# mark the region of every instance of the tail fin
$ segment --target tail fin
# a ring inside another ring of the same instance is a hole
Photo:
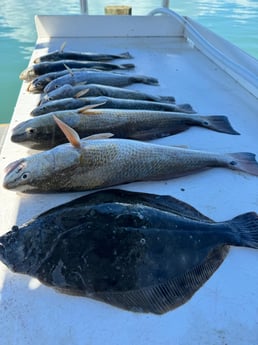
[[[205,127],[215,131],[229,134],[238,135],[240,134],[235,130],[234,130],[229,121],[227,117],[225,116],[213,115],[215,116],[201,116],[201,120],[200,125],[203,127]]]
[[[120,54],[115,56],[116,58],[131,59],[134,57],[128,52],[124,52],[126,53],[122,53]]]
[[[135,65],[133,64],[128,63],[126,64],[122,64],[120,65],[120,69],[131,69],[135,68]]]
[[[196,113],[196,112],[192,107],[190,104],[186,103],[182,104],[177,104],[178,108],[180,108],[182,110],[186,113]]]
[[[177,102],[176,101],[175,97],[171,96],[159,96],[161,102],[173,103]]]
[[[258,163],[255,159],[255,154],[247,152],[241,152],[237,153],[233,153],[229,154],[229,157],[233,159],[228,161],[228,168],[232,169],[233,170],[237,170],[246,172],[252,175],[258,176]]]
[[[236,241],[235,245],[240,246],[253,248],[258,249],[258,214],[254,212],[250,212],[238,216],[229,221],[229,224],[233,227],[236,232]]]
[[[159,81],[155,78],[142,75],[139,75],[134,77],[135,82],[147,84],[152,85],[159,85]]]

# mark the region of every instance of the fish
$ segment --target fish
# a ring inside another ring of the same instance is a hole
[[[211,130],[234,135],[239,134],[231,125],[226,116],[213,115],[209,116],[171,112],[164,112],[140,110],[96,109],[91,109],[85,107],[80,109],[53,112],[30,119],[22,122],[12,129],[11,141],[17,143],[35,150],[46,150],[67,142],[65,135],[59,128],[54,119],[54,115],[71,127],[83,138],[102,131],[107,132],[112,132],[116,138],[126,138],[138,140],[150,140],[175,134],[186,130],[193,126],[199,126]]]
[[[90,298],[130,312],[141,313],[164,314],[182,306],[190,300],[194,295],[209,279],[225,260],[231,246],[258,249],[258,215],[254,212],[244,213],[229,220],[216,222],[201,213],[190,205],[169,195],[160,195],[115,189],[110,189],[89,194],[53,208],[36,216],[20,226],[14,225],[11,230],[0,237],[0,260],[13,272],[28,275],[37,279],[44,284],[60,293]]]
[[[67,67],[71,69],[76,68],[76,69],[87,68],[91,68],[101,70],[117,70],[115,69],[125,70],[135,68],[135,64],[115,64],[103,62],[95,61],[85,61],[63,60],[53,62],[43,62],[36,64],[30,66],[21,72],[19,78],[22,80],[30,81],[39,76],[48,73],[60,71],[68,69]]]
[[[127,86],[134,83],[142,83],[152,85],[157,85],[159,84],[157,79],[152,77],[141,75],[130,75],[114,72],[110,72],[86,70],[84,71],[82,70],[77,72],[69,73],[53,80],[46,85],[44,89],[44,93],[48,93],[53,90],[66,84],[74,85],[81,84],[95,83],[105,85],[109,85],[119,87]]]
[[[132,55],[128,52],[123,53],[119,54],[97,53],[93,52],[86,52],[68,51],[64,52],[63,50],[57,50],[41,56],[34,59],[34,63],[39,63],[49,61],[56,61],[70,59],[68,60],[87,61],[107,61],[115,59],[133,59]]]
[[[62,71],[47,73],[34,79],[28,84],[27,89],[28,92],[37,93],[42,93],[47,84],[53,80],[59,77],[69,73],[69,71],[68,70],[64,70]]]
[[[98,108],[126,109],[134,109],[145,110],[178,112],[187,113],[195,113],[195,112],[191,105],[187,103],[185,104],[180,104],[156,102],[143,100],[139,100],[121,99],[112,97],[102,96],[98,96],[96,97],[67,98],[65,98],[58,100],[50,101],[47,103],[38,106],[31,110],[30,115],[33,116],[38,116],[57,111],[62,110],[68,110],[81,108],[85,106],[91,105],[95,105],[99,104]]]
[[[212,168],[219,167],[239,171],[258,176],[258,164],[253,153],[246,152],[230,153],[210,152],[155,144],[136,140],[109,138],[103,137],[99,139],[96,134],[94,139],[88,138],[80,139],[77,132],[59,119],[54,117],[58,125],[63,131],[70,143],[59,145],[49,150],[37,153],[10,163],[5,169],[5,174],[3,182],[3,187],[9,190],[27,193],[72,192],[98,189],[132,182],[170,179],[195,173]]]
[[[76,98],[84,97],[86,94],[88,98],[89,97],[105,96],[109,97],[131,99],[138,99],[152,101],[162,102],[175,103],[175,96],[162,96],[154,94],[146,93],[142,92],[138,90],[137,91],[119,87],[114,87],[106,85],[96,84],[77,85],[73,86],[68,84],[66,84],[53,91],[47,94],[43,94],[39,103],[41,105],[50,101],[71,97]]]

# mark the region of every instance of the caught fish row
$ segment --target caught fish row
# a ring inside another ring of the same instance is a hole
[[[132,182],[171,179],[219,167],[258,176],[258,164],[253,153],[248,152],[218,153],[155,144],[146,141],[182,132],[193,126],[233,135],[239,134],[233,127],[226,116],[196,114],[189,104],[177,105],[173,97],[155,95],[124,89],[126,85],[137,82],[158,85],[158,80],[151,77],[83,69],[79,71],[72,65],[59,72],[45,69],[45,73],[38,77],[42,70],[38,66],[49,66],[51,61],[62,61],[55,66],[62,66],[64,60],[85,61],[110,60],[120,58],[132,58],[129,53],[115,55],[88,53],[66,52],[62,50],[37,58],[34,67],[28,68],[22,79],[36,78],[29,83],[28,92],[43,92],[39,106],[32,111],[33,118],[18,124],[13,130],[11,141],[42,151],[10,163],[6,168],[3,185],[7,190],[34,193],[91,191],[95,192],[49,210],[35,217],[19,227],[15,225],[11,231],[0,237],[0,259],[10,270],[37,278],[44,284],[64,293],[89,297],[129,311],[162,314],[181,306],[193,296],[222,264],[227,255],[230,245],[258,249],[258,215],[252,211],[227,221],[215,222],[191,206],[173,197],[111,189],[96,191],[95,190]],[[146,103],[153,108],[143,108]]]
[[[151,77],[124,75],[108,72],[83,70],[79,70],[46,73],[39,78],[35,78],[29,85],[28,90],[33,91],[34,87],[40,92],[44,86],[40,104],[31,111],[30,115],[41,117],[25,121],[16,126],[11,137],[12,141],[37,150],[45,150],[66,142],[66,138],[53,119],[56,116],[76,131],[81,138],[102,132],[112,132],[118,138],[144,140],[150,140],[175,134],[194,126],[203,127],[212,130],[229,134],[239,134],[231,125],[227,117],[222,115],[199,115],[193,116],[194,110],[190,104],[175,104],[175,98],[171,96],[159,96],[122,88],[121,77],[125,83],[135,82],[135,78],[142,83],[158,84],[158,80]],[[96,84],[87,84],[92,81],[89,76],[102,83],[106,80],[112,85]],[[43,92],[50,90],[48,94]],[[87,77],[87,82],[85,83],[85,77]],[[52,76],[50,80],[48,75]]]

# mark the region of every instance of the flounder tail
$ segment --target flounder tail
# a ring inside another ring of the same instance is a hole
[[[235,237],[236,237],[236,242],[234,245],[246,247],[250,247],[256,249],[258,249],[258,214],[254,212],[250,212],[238,216],[232,219],[229,223],[232,227],[237,233]]]

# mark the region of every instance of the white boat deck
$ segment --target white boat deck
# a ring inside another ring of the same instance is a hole
[[[228,43],[190,21],[186,25],[171,16],[136,17],[88,16],[36,16],[38,39],[32,59],[49,51],[56,50],[66,41],[66,50],[72,50],[117,53],[128,51],[134,56],[135,73],[148,75],[158,78],[160,86],[136,84],[129,88],[165,95],[174,95],[178,103],[190,103],[198,113],[227,115],[233,126],[241,135],[233,136],[194,127],[183,133],[153,141],[160,144],[186,145],[190,148],[222,152],[248,151],[258,154],[257,136],[258,130],[257,105],[258,83],[258,62]],[[206,284],[184,305],[161,316],[131,313],[90,299],[60,294],[29,277],[12,273],[0,263],[0,324],[1,344],[31,345],[76,344],[110,345],[127,344],[149,345],[178,344],[229,345],[258,344],[258,251],[241,248],[231,248],[230,252],[222,265]],[[156,182],[133,183],[120,187],[130,190],[172,195],[190,204],[206,215],[217,221],[223,221],[248,211],[258,211],[258,178],[247,174],[219,168],[172,180]],[[21,195],[1,188],[1,234],[9,231],[14,224],[20,225],[32,217],[50,208],[86,193],[74,193],[43,195]],[[10,162],[31,154],[29,150],[10,141],[11,129],[19,122],[29,118],[29,113],[37,104],[39,96],[26,91],[27,83],[23,83],[7,136],[1,154],[1,179],[4,173],[2,168]],[[192,25],[216,46],[208,45],[191,29]],[[221,49],[229,59],[225,59],[221,53]],[[191,39],[185,39],[188,34]]]

